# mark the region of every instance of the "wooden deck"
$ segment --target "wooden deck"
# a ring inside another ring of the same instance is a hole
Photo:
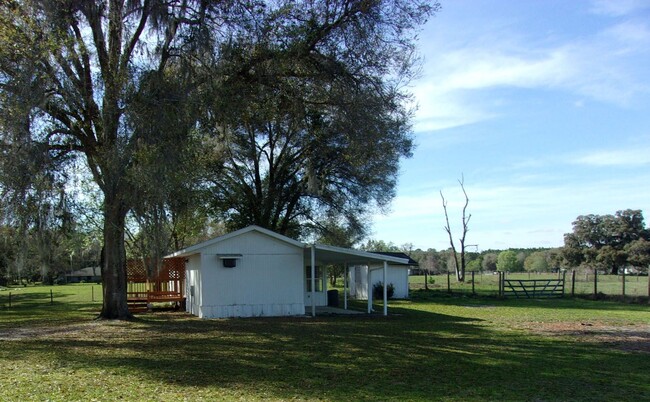
[[[186,298],[181,293],[172,291],[145,291],[143,292],[127,292],[127,302],[130,312],[142,312],[149,311],[154,303],[173,303],[175,308],[184,308]]]
[[[143,312],[151,310],[155,303],[171,303],[176,308],[185,309],[184,283],[185,279],[185,259],[171,258],[162,260],[159,264],[149,260],[128,260],[127,265],[127,302],[130,312]]]

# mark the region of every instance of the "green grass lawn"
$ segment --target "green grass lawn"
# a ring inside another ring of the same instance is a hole
[[[72,284],[59,286],[35,286],[0,288],[0,330],[11,328],[15,326],[22,326],[33,325],[38,326],[64,324],[77,320],[84,321],[95,316],[101,308],[102,294],[102,286],[95,284]],[[12,307],[9,309],[10,299]]]
[[[648,306],[584,300],[507,300],[438,295],[434,292],[413,291],[411,301],[393,301],[389,317],[367,316],[201,320],[183,313],[163,312],[142,315],[133,322],[109,322],[92,320],[101,305],[89,299],[89,285],[52,287],[56,302],[49,306],[49,288],[29,288],[24,291],[47,296],[31,298],[33,303],[0,308],[0,401],[136,400],[384,400],[434,400],[457,401],[488,400],[650,400],[650,310]],[[365,303],[354,301],[352,306],[363,308]],[[0,307],[7,293],[0,291]]]

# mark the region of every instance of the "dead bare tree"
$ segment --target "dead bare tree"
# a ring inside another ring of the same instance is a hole
[[[445,230],[448,234],[451,248],[453,253],[456,277],[458,282],[463,282],[465,278],[465,269],[466,265],[465,252],[465,241],[468,230],[468,225],[471,218],[471,214],[467,215],[467,208],[469,201],[464,185],[464,176],[458,181],[465,197],[465,203],[462,212],[462,235],[460,239],[460,265],[458,259],[458,255],[453,238],[449,221],[447,207],[447,202],[441,190],[440,192],[446,221]]]

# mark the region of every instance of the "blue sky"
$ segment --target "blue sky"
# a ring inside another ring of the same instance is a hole
[[[388,214],[374,215],[372,238],[401,244],[409,242],[420,248],[446,249],[449,245],[444,228],[444,217],[439,191],[447,197],[452,229],[456,239],[460,236],[461,209],[464,199],[457,180],[463,175],[470,202],[467,210],[472,214],[467,241],[482,250],[515,247],[554,247],[563,245],[563,234],[571,231],[575,217],[585,214],[611,214],[624,208],[642,209],[650,222],[650,0],[577,1],[442,0],[442,10],[425,27],[420,39],[420,51],[424,59],[420,78],[411,84],[418,106],[414,127],[417,147],[412,158],[403,161],[397,195]]]

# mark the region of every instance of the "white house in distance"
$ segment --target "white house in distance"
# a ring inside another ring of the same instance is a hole
[[[358,265],[350,268],[349,273],[349,282],[350,296],[357,299],[368,299],[368,289],[372,289],[375,284],[380,283],[384,283],[382,266]],[[407,299],[409,296],[409,268],[418,266],[417,262],[404,253],[394,252],[372,252],[378,254],[401,258],[408,260],[407,267],[403,264],[389,263],[387,270],[386,283],[393,285],[394,289],[393,298],[400,299]],[[367,273],[370,268],[370,275]]]
[[[67,283],[93,282],[101,282],[101,268],[98,266],[94,267],[88,267],[77,270],[70,273],[66,273],[65,275]]]
[[[329,264],[343,263],[346,267],[356,265],[381,266],[383,275],[387,275],[389,263],[409,267],[407,259],[392,256],[317,244],[306,244],[257,226],[250,226],[243,229],[206,241],[171,254],[167,258],[184,257],[186,262],[186,308],[188,312],[203,318],[270,316],[315,315],[316,306],[327,306],[327,273],[323,267]],[[348,287],[346,282],[343,307],[347,308]],[[387,315],[387,297],[384,289],[384,314]],[[368,299],[368,312],[372,312],[372,298]]]

